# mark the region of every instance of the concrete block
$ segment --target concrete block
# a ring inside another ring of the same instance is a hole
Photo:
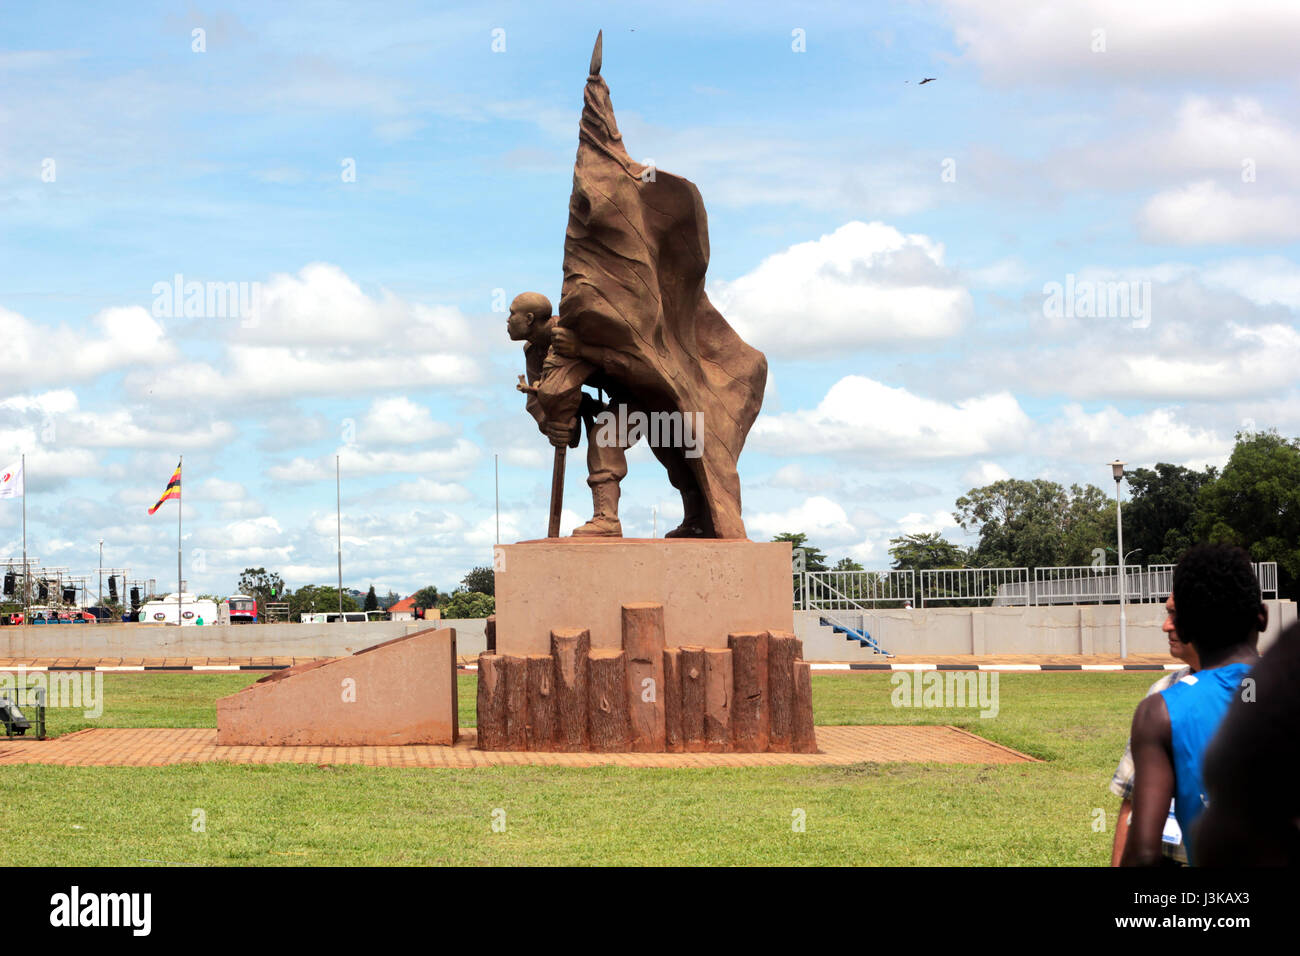
[[[218,745],[287,745],[334,746],[427,744],[454,744],[458,738],[455,629],[432,628],[370,647],[344,658],[300,665],[271,675],[237,693],[217,701]]]

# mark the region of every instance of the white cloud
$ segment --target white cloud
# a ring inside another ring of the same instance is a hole
[[[453,308],[409,302],[384,290],[376,297],[368,296],[338,266],[313,262],[294,276],[276,274],[263,286],[255,321],[232,322],[221,361],[187,360],[170,362],[163,368],[134,371],[126,378],[129,389],[138,397],[171,402],[236,403],[314,395],[356,395],[383,389],[457,386],[480,381],[479,360],[472,354],[486,349],[483,339],[475,336],[466,317]]]
[[[811,471],[797,462],[783,466],[767,478],[765,483],[775,488],[804,491],[831,491],[840,489],[843,484],[841,477],[834,471]]]
[[[919,234],[906,235],[885,224],[854,221],[817,240],[797,244],[763,260],[755,270],[731,282],[718,281],[710,291],[711,298],[744,339],[760,349],[795,355],[834,353],[868,345],[943,338],[958,332],[971,316],[971,296],[943,261],[943,246]]]
[[[78,478],[100,473],[100,464],[96,456],[86,449],[42,444],[30,430],[0,430],[0,458],[6,466],[25,452],[26,456],[25,477],[25,486],[29,494],[39,490],[43,482]]]
[[[297,275],[276,274],[262,285],[257,323],[247,328],[241,326],[236,334],[245,343],[254,342],[305,347],[328,345],[361,345],[394,343],[405,349],[435,344],[440,350],[455,352],[472,348],[475,344],[468,320],[457,309],[409,302],[384,289],[377,297],[368,296],[342,269],[332,264],[315,262],[304,266]]]
[[[1120,394],[1154,397],[1207,399],[1255,395],[1288,387],[1294,381],[1296,368],[1300,365],[1300,333],[1294,326],[1279,324],[1251,327],[1224,322],[1225,341],[1223,349],[1208,349],[1203,342],[1199,353],[1182,356],[1136,352],[1107,358],[1099,354],[1091,366],[1091,382],[1074,372],[1074,380],[1080,387],[1073,393],[1103,397]]]
[[[437,474],[454,474],[464,472],[477,461],[481,453],[477,445],[465,439],[457,439],[450,447],[426,449],[412,452],[386,451],[374,451],[352,446],[345,446],[339,450],[339,470],[345,476],[387,475],[404,473]],[[267,474],[274,480],[296,482],[315,481],[334,478],[335,474],[335,456],[331,455],[315,459],[297,457],[287,464],[269,467]]]
[[[214,477],[205,479],[198,485],[197,492],[194,497],[204,500],[224,502],[238,502],[246,498],[247,494],[245,487],[239,482],[226,480]]]
[[[150,416],[146,424],[137,420],[135,411],[121,408],[104,411],[81,411],[77,394],[67,388],[34,395],[16,395],[0,402],[0,412],[13,412],[9,417],[28,422],[33,439],[38,435],[41,443],[88,448],[164,448],[199,449],[230,443],[238,434],[233,425],[223,421],[197,421],[182,412],[164,410]]]
[[[826,454],[861,453],[897,459],[921,460],[971,456],[1020,447],[1031,422],[1011,393],[1001,392],[947,403],[917,396],[902,388],[894,388],[861,376],[849,375],[834,383],[816,409],[759,417],[749,438],[758,448],[790,454]]]
[[[32,395],[26,394],[12,395],[0,401],[0,409],[23,413],[35,411],[45,416],[50,416],[75,411],[78,406],[78,399],[75,392],[69,389],[60,389]]]
[[[936,511],[929,514],[915,512],[905,515],[898,520],[898,528],[904,535],[940,532],[957,526],[950,511]]]
[[[50,383],[62,385],[74,381],[90,381],[104,374],[126,368],[147,367],[178,360],[179,354],[162,327],[141,307],[106,307],[90,319],[91,330],[74,329],[65,325],[54,327],[33,322],[19,314],[0,307],[0,341],[5,342],[6,358],[2,388],[10,392]]]
[[[1031,279],[1033,274],[1021,259],[1010,257],[993,262],[987,266],[964,270],[964,274],[973,285],[984,287],[1021,286]]]
[[[985,486],[1000,481],[1006,480],[1012,477],[1008,471],[995,463],[987,461],[980,461],[973,467],[967,470],[962,476],[961,480],[963,484],[971,488]]]
[[[745,516],[746,526],[751,539],[769,539],[777,534],[785,532],[799,532],[807,534],[810,542],[824,549],[822,542],[833,543],[842,543],[853,539],[857,533],[843,508],[824,496],[813,496],[783,512],[762,512]]]
[[[1300,184],[1300,172],[1290,158],[1300,152],[1300,129],[1256,99],[1242,96],[1212,98],[1201,95],[1185,95],[1173,111],[1150,94],[1132,94],[1121,97],[1104,129],[1109,136],[1061,145],[1043,164],[1042,172],[1068,188],[1097,188],[1124,192],[1136,186],[1167,186],[1172,181],[1209,179],[1234,181],[1260,191],[1268,184],[1292,187]]]
[[[469,500],[473,497],[467,488],[457,483],[436,482],[424,477],[419,477],[415,481],[400,483],[387,492],[387,496],[397,499],[424,502],[460,502]]]
[[[1145,238],[1152,241],[1186,245],[1216,243],[1290,241],[1300,237],[1300,200],[1292,196],[1262,194],[1252,185],[1244,185],[1236,192],[1231,192],[1211,180],[1205,180],[1162,192],[1147,201],[1138,214],[1138,220]]]
[[[275,549],[284,545],[284,532],[279,523],[272,516],[262,516],[255,518],[235,521],[227,524],[221,531],[220,538],[225,548],[234,549],[257,548]]]
[[[954,357],[937,377],[932,367],[920,366],[907,374],[951,395],[969,395],[995,381],[1010,389],[1067,400],[1096,399],[1104,400],[1137,399],[1204,401],[1227,398],[1273,396],[1291,389],[1300,360],[1300,331],[1294,313],[1280,303],[1256,304],[1243,296],[1244,286],[1256,277],[1273,275],[1271,287],[1255,289],[1258,299],[1286,297],[1291,276],[1267,265],[1212,272],[1209,280],[1200,275],[1200,267],[1180,262],[1137,267],[1079,270],[1076,285],[1114,280],[1141,286],[1149,280],[1149,296],[1142,290],[1144,320],[1128,316],[1046,318],[1042,301],[1025,296],[1025,325],[991,347],[967,350]],[[1107,289],[1093,284],[1096,303],[1108,297]]]
[[[1300,309],[1300,265],[1279,255],[1250,258],[1234,258],[1210,265],[1201,270],[1201,278],[1207,285],[1230,289],[1258,305],[1282,304],[1292,309]]]
[[[942,0],[952,20],[956,42],[992,82],[1003,84],[1059,82],[1101,82],[1111,78],[1149,84],[1163,78],[1270,79],[1291,74],[1295,60],[1294,38],[1300,31],[1300,8],[1286,0],[1239,0],[1228,5],[1217,0],[1148,0],[1136,4],[1128,0],[1064,0],[1046,5],[1036,0]],[[1104,30],[1105,52],[1094,52],[1094,32]]]
[[[444,423],[434,421],[428,408],[417,404],[404,397],[394,397],[374,401],[359,426],[357,438],[367,446],[417,444],[426,442],[431,439],[446,437],[454,433],[454,428]]]
[[[1132,464],[1153,464],[1162,460],[1199,468],[1208,464],[1223,465],[1232,449],[1232,436],[1222,437],[1212,431],[1180,419],[1174,409],[1160,408],[1128,416],[1111,407],[1089,414],[1078,403],[1065,406],[1058,418],[1039,428],[1035,445],[1049,454],[1065,459],[1102,462],[1118,456]]]
[[[1249,162],[1258,177],[1300,183],[1300,174],[1291,158],[1300,153],[1300,131],[1280,117],[1272,114],[1255,98],[1235,96],[1230,102],[1218,102],[1202,96],[1188,96],[1179,108],[1174,128],[1160,131],[1142,144],[1146,164],[1186,169],[1201,172],[1230,171],[1243,174]]]
[[[463,536],[463,543],[484,556],[476,564],[492,565],[493,561],[492,549],[496,541],[497,528],[495,515],[489,515],[476,522]],[[501,541],[508,542],[519,540],[523,535],[520,530],[521,524],[517,515],[510,513],[501,513]],[[569,509],[561,508],[561,536],[570,535],[574,528],[590,520]]]
[[[202,362],[188,362],[154,371],[130,373],[126,383],[135,395],[161,401],[245,402],[255,400],[329,395],[350,396],[380,389],[430,387],[468,384],[480,380],[478,363],[466,357],[432,351],[422,353],[411,349],[367,349],[364,356],[347,351],[231,346],[220,369]]]
[[[231,423],[221,421],[189,426],[179,421],[146,426],[139,424],[127,410],[119,409],[105,413],[83,412],[69,415],[55,422],[61,439],[89,447],[122,448],[195,449],[230,444],[239,433]]]
[[[553,463],[553,453],[548,445],[540,444],[525,447],[513,446],[508,448],[502,453],[502,460],[508,465],[524,469],[541,469]]]

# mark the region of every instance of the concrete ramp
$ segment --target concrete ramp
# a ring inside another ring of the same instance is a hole
[[[458,740],[455,629],[432,628],[372,646],[347,657],[307,663],[274,673],[239,692],[217,701],[218,746],[357,746],[423,744],[450,745]]]

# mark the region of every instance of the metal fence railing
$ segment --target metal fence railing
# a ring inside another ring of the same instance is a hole
[[[1278,593],[1278,569],[1277,562],[1260,562],[1255,565],[1256,572],[1260,585],[1262,597],[1266,599],[1271,598],[1276,598]]]
[[[1172,591],[1174,564],[1148,565],[1146,572],[1145,588],[1142,599],[1148,601],[1165,601]],[[1278,592],[1278,569],[1277,562],[1258,562],[1253,564],[1263,599],[1276,599]]]
[[[1174,564],[1159,564],[1147,566],[1147,600],[1154,601],[1165,601],[1168,597],[1172,590]]]
[[[920,572],[919,600],[922,607],[935,603],[979,605],[986,601],[991,605],[1005,605],[1028,604],[1031,596],[1029,585],[1030,575],[1028,568],[963,568],[926,570]]]
[[[1117,566],[1084,566],[1032,568],[973,568],[921,570],[918,590],[913,570],[815,571],[795,573],[795,608],[852,611],[886,607],[906,607],[919,601],[919,605],[1015,606],[1119,602],[1120,578]],[[1173,564],[1157,564],[1148,566],[1126,565],[1124,569],[1124,599],[1129,603],[1164,602],[1172,590]],[[1263,599],[1275,599],[1278,594],[1278,563],[1261,562],[1254,564]]]
[[[882,607],[902,607],[915,602],[914,572],[910,570],[866,570],[862,571],[834,571],[802,572],[798,589],[803,609],[838,610],[853,610]]]
[[[1118,602],[1120,595],[1120,577],[1117,566],[1086,566],[1035,568],[1032,601],[1036,605]],[[1140,601],[1144,588],[1144,569],[1140,566],[1126,566],[1124,570],[1125,596]]]

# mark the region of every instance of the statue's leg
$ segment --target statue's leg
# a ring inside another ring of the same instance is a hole
[[[682,497],[684,516],[680,525],[675,529],[666,533],[664,537],[714,537],[715,533],[706,500],[682,448],[664,447],[652,447],[653,452],[666,469],[670,482]]]
[[[599,536],[622,537],[622,532],[618,512],[621,479],[627,474],[626,448],[617,441],[610,441],[616,434],[616,429],[602,428],[595,423],[595,417],[607,407],[584,393],[579,412],[586,428],[587,444],[588,483],[593,495],[593,518],[573,531],[573,536]]]

